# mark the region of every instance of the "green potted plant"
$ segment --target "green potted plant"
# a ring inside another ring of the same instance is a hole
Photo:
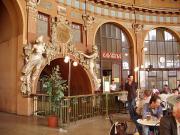
[[[59,71],[60,71],[58,64],[57,66],[52,69],[52,73],[50,75],[46,76],[45,75],[42,79],[43,85],[43,89],[46,93],[48,96],[49,101],[50,105],[50,116],[48,118],[48,126],[51,127],[57,127],[58,125],[58,119],[56,115],[55,114],[56,108],[58,108],[60,104],[60,100],[64,97],[64,91],[68,88],[66,83],[67,81],[62,79],[61,75]]]

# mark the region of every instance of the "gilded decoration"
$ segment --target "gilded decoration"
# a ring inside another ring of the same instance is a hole
[[[72,25],[62,16],[58,18],[53,18],[52,21],[51,25],[52,35],[51,34],[52,39],[50,43],[45,43],[43,40],[43,36],[38,37],[35,41],[34,43],[29,43],[24,46],[24,65],[22,69],[22,75],[20,79],[22,83],[21,86],[21,91],[23,95],[28,95],[32,94],[32,90],[34,85],[34,79],[35,81],[38,77],[40,73],[42,66],[43,66],[48,63],[48,64],[59,55],[63,56],[63,57],[67,55],[73,56],[85,69],[89,71],[93,80],[93,83],[96,90],[100,87],[100,82],[98,81],[96,71],[97,71],[96,66],[96,60],[98,56],[97,46],[93,46],[92,53],[89,55],[82,53],[84,52],[77,51],[73,44],[72,43],[72,34],[70,25]]]

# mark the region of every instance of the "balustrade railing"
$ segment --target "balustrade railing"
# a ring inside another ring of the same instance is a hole
[[[123,93],[126,97],[127,93],[128,92],[115,92],[111,93],[95,94],[87,95],[83,95],[66,97],[62,99],[59,103],[59,106],[57,106],[55,111],[55,115],[59,117],[61,124],[68,124],[72,121],[76,121],[80,119],[83,119],[92,117],[100,115],[104,115],[108,116],[109,113],[117,112],[115,111],[119,110],[119,106],[120,107],[117,103],[117,97],[119,96],[121,97]],[[33,114],[36,115],[46,116],[51,115],[51,104],[48,99],[48,96],[45,94],[33,94]]]

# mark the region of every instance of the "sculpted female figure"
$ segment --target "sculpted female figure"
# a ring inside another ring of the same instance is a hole
[[[23,83],[21,89],[23,93],[26,93],[31,91],[31,82],[36,79],[37,76],[42,64],[43,64],[45,56],[44,54],[46,53],[45,43],[43,41],[43,36],[40,36],[36,41],[36,42],[32,47],[30,44],[26,46],[25,47],[25,56],[26,54],[25,61],[25,65],[22,70],[23,76],[22,75],[21,80]]]
[[[93,47],[92,54],[88,55],[85,54],[81,52],[80,54],[82,54],[87,60],[89,67],[89,69],[91,73],[94,80],[95,86],[96,91],[100,86],[100,83],[97,77],[96,70],[96,66],[95,68],[96,62],[97,57],[98,59],[98,51],[97,46],[94,45]]]

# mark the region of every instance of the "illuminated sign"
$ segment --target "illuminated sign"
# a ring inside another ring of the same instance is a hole
[[[120,53],[108,52],[102,52],[102,57],[108,59],[118,59],[116,60],[121,59],[121,54]]]

